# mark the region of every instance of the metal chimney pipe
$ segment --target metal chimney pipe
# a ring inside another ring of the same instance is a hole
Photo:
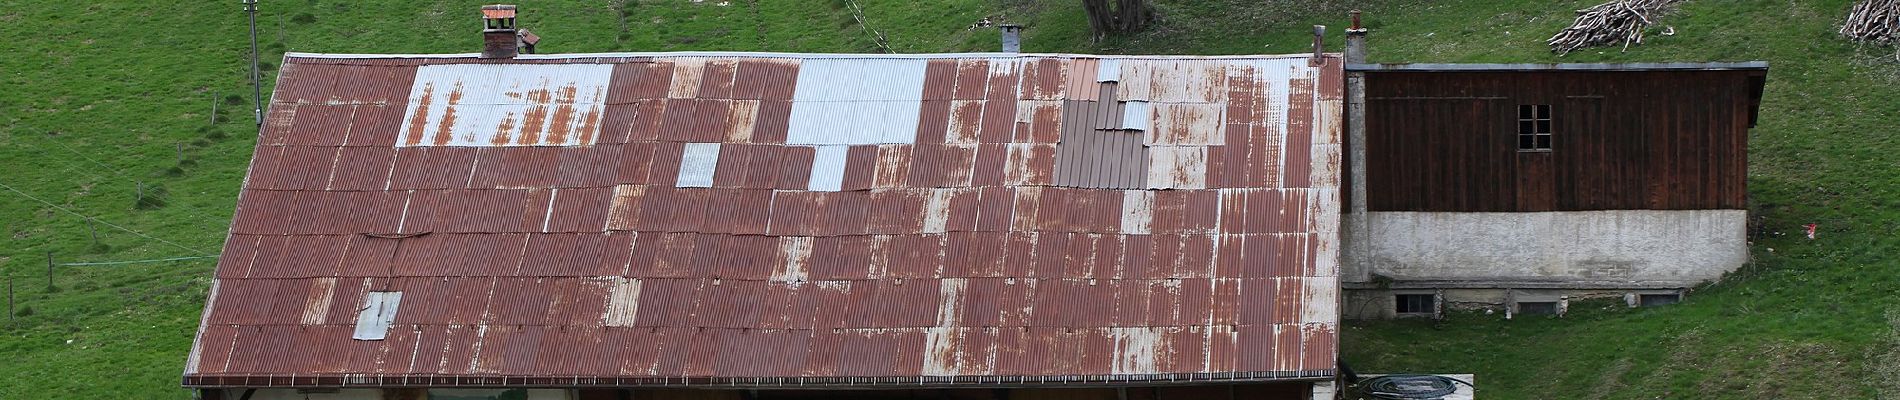
[[[1019,53],[1021,45],[1020,33],[1022,26],[1015,24],[1003,24],[999,26],[1001,33],[1001,38],[1002,52],[1007,53]]]
[[[1326,29],[1326,25],[1314,25],[1313,30],[1313,41],[1312,48],[1314,60],[1318,60],[1322,57],[1323,49],[1323,42]]]

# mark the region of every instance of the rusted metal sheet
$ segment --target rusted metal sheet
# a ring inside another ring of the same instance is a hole
[[[326,181],[325,190],[373,191],[385,190],[388,186],[390,169],[393,165],[396,149],[389,147],[345,147],[340,149],[336,159],[334,169]]]
[[[186,379],[213,387],[243,374],[376,386],[394,377],[479,386],[568,385],[580,378],[599,386],[757,382],[862,385],[1308,378],[1330,375],[1337,346],[1337,202],[1339,89],[1301,57],[890,56],[682,54],[467,62],[460,59],[292,58],[276,96],[217,273],[211,306]],[[403,297],[379,339],[355,340],[358,316],[374,293],[399,293]],[[546,105],[508,92],[550,88]],[[549,107],[532,125],[521,107]]]
[[[514,5],[488,5],[482,7],[483,19],[507,19],[516,17],[516,11]]]
[[[1163,103],[1153,108],[1149,116],[1153,121],[1153,127],[1148,138],[1148,144],[1177,145],[1199,145],[1204,146],[1223,145],[1225,137],[1223,128],[1225,121],[1222,114],[1225,107],[1217,104],[1183,103]]]
[[[1200,60],[1168,59],[1146,59],[1142,60],[1126,60],[1120,63],[1120,74],[1119,81],[1124,90],[1119,93],[1119,101],[1140,100],[1158,103],[1196,103],[1205,104],[1222,102],[1227,91],[1225,87],[1227,71],[1233,64]]]
[[[390,172],[389,190],[462,188],[467,186],[479,149],[460,147],[434,147],[432,148],[402,148],[397,150],[395,166]]]
[[[400,146],[527,146],[593,144],[600,133],[601,116],[614,67],[605,64],[523,65],[493,64],[426,65],[418,68],[401,132]]]

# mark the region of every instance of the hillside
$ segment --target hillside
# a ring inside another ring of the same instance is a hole
[[[1025,24],[1026,52],[1235,54],[1305,52],[1311,24],[1332,25],[1329,46],[1337,50],[1346,9],[1365,7],[1374,61],[1443,62],[1768,61],[1772,64],[1760,124],[1752,133],[1749,179],[1755,232],[1752,265],[1672,307],[1632,310],[1604,303],[1575,305],[1567,318],[1505,321],[1496,315],[1460,314],[1441,324],[1413,321],[1347,324],[1343,360],[1362,372],[1428,371],[1477,373],[1484,398],[1867,398],[1900,396],[1900,268],[1888,253],[1900,251],[1900,141],[1892,131],[1900,118],[1900,67],[1891,48],[1861,48],[1835,38],[1834,27],[1850,0],[1697,0],[1663,21],[1678,32],[1623,53],[1612,49],[1553,57],[1541,43],[1589,1],[1406,0],[1381,2],[1156,0],[1164,20],[1150,32],[1091,45],[1078,1],[644,0],[621,11],[594,1],[524,3],[522,24],[543,36],[542,52],[713,50],[877,53],[883,40],[897,53],[994,50],[996,31],[969,27],[984,18]],[[209,283],[212,259],[112,265],[58,266],[48,287],[48,253],[58,263],[160,259],[215,254],[221,246],[256,135],[249,105],[246,21],[237,2],[193,4],[118,1],[97,3],[27,2],[0,7],[0,20],[17,38],[0,44],[0,174],[0,273],[12,281],[18,306],[13,324],[0,329],[0,398],[189,398],[178,381]],[[283,52],[392,53],[473,52],[479,45],[473,1],[275,0],[262,3],[259,23],[268,83]],[[1821,226],[1815,241],[1799,233],[1807,222]]]

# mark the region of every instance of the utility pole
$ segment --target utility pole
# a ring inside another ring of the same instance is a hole
[[[255,106],[254,110],[255,124],[260,127],[262,123],[262,105],[260,76],[258,64],[259,52],[258,53],[256,22],[257,0],[241,0],[245,6],[245,10],[249,15],[251,54],[251,78],[254,89],[254,100]]]

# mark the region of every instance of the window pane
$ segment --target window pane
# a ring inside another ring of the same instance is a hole
[[[1534,135],[1518,135],[1518,149],[1523,150],[1534,149]]]
[[[1405,314],[1431,313],[1433,306],[1433,295],[1425,294],[1402,294],[1395,297],[1395,312]]]
[[[1518,134],[1530,134],[1534,133],[1534,122],[1529,120],[1520,120],[1518,124]]]
[[[1536,123],[1536,133],[1548,134],[1552,132],[1552,121],[1545,119],[1547,120],[1538,120]]]
[[[1541,119],[1550,119],[1550,105],[1536,105],[1536,118]]]
[[[1535,149],[1551,149],[1551,139],[1552,139],[1550,135],[1544,134],[1546,135],[1535,135]]]
[[[1520,105],[1518,114],[1520,119],[1530,119],[1534,118],[1533,110],[1533,105]]]

